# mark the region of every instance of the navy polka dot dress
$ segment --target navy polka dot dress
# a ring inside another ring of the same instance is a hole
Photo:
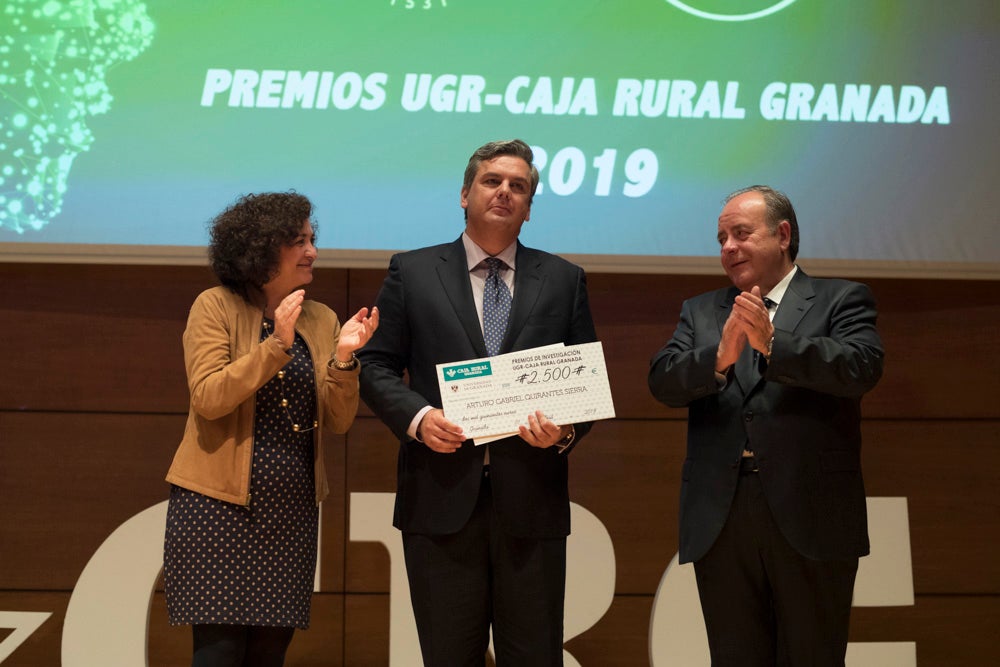
[[[257,392],[249,507],[245,507],[214,499],[174,485],[171,490],[167,518],[164,577],[169,621],[173,624],[232,624],[308,628],[317,551],[318,508],[315,499],[313,436],[316,402],[313,362],[303,338],[296,334],[292,360]],[[260,340],[268,337],[274,322],[265,319]]]

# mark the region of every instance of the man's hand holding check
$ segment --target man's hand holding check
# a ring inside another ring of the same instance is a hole
[[[431,410],[421,422],[421,437],[432,450],[442,452],[454,452],[465,438],[472,437],[479,444],[518,433],[531,446],[548,447],[558,442],[565,434],[562,425],[615,417],[601,342],[572,346],[555,345],[519,351],[487,358],[437,365],[443,410]]]

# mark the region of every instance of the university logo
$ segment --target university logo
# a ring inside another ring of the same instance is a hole
[[[670,4],[682,11],[697,17],[715,21],[748,21],[762,18],[780,11],[792,4],[797,0],[665,0]]]

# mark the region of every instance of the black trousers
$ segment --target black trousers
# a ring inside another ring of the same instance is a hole
[[[820,561],[805,558],[787,543],[773,519],[757,472],[741,474],[732,508],[720,536],[706,555],[694,564],[699,593],[707,630],[713,667],[802,667],[844,666],[850,611],[858,560]]]
[[[289,627],[269,627],[238,625],[210,624],[192,625],[193,647],[192,667],[281,667],[284,662],[285,654],[293,636],[295,628]]]
[[[526,539],[509,536],[499,526],[493,510],[492,491],[488,476],[484,476],[477,504],[467,524],[456,535],[438,536],[403,533],[403,544],[412,603],[425,667],[484,666],[492,625],[496,667],[562,666],[563,620],[566,562],[566,539]]]

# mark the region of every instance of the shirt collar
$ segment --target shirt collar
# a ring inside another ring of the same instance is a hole
[[[793,266],[791,270],[782,278],[768,294],[761,296],[765,296],[775,303],[776,305],[780,303],[793,277],[798,270],[798,266]]]
[[[463,232],[462,239],[466,254],[468,265],[468,269],[470,272],[474,270],[487,258],[491,256],[474,242],[465,232]],[[502,260],[513,272],[515,268],[517,241],[515,240],[508,246],[495,256]]]

